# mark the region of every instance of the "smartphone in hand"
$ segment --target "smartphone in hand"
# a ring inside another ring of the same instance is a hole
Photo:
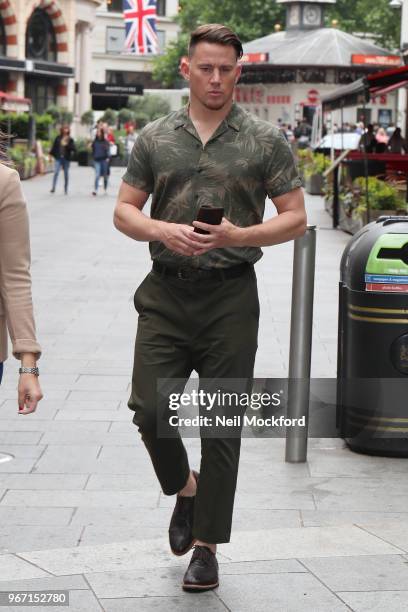
[[[221,223],[224,213],[224,207],[214,207],[206,205],[202,205],[199,210],[197,216],[196,220],[205,223],[213,225],[218,225]],[[209,234],[209,232],[205,230],[195,227],[194,232],[202,234]]]

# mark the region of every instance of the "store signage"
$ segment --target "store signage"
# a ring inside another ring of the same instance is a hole
[[[282,105],[291,103],[291,95],[276,95],[278,94],[270,95],[271,94],[266,95],[264,88],[258,87],[238,87],[235,88],[235,99],[237,103],[252,104],[266,104],[271,105],[278,104]]]
[[[402,62],[400,56],[394,55],[387,56],[375,55],[370,55],[352,54],[351,59],[352,64],[369,65],[395,66],[400,66]]]
[[[240,62],[245,63],[254,63],[267,62],[269,58],[269,54],[267,53],[248,53],[243,55]]]
[[[320,96],[319,92],[315,89],[312,89],[308,91],[307,96],[308,103],[311,105],[315,105],[319,102]]]
[[[135,84],[137,85],[118,85],[112,84],[90,82],[90,94],[111,95],[121,95],[125,96],[134,95],[143,95],[143,85]]]

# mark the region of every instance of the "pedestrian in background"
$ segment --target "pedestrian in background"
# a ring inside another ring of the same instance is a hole
[[[92,195],[96,196],[98,191],[100,177],[103,176],[104,189],[106,195],[108,184],[108,166],[110,154],[110,144],[105,135],[105,131],[102,127],[98,127],[94,141],[92,143],[92,154],[94,159],[95,177],[95,183]]]
[[[388,141],[388,137],[384,128],[383,127],[379,127],[376,133],[375,138],[376,139],[375,150],[376,153],[384,153],[387,149]]]
[[[55,192],[57,182],[59,173],[62,167],[64,175],[64,192],[66,196],[68,194],[69,176],[69,170],[70,162],[76,151],[75,143],[73,139],[70,135],[70,128],[67,124],[60,128],[60,132],[54,141],[50,153],[55,158],[55,167],[52,184],[51,193]]]
[[[29,226],[26,204],[22,192],[18,173],[10,167],[3,149],[0,150],[0,184],[1,188],[0,205],[0,382],[3,374],[3,364],[7,357],[7,329],[11,338],[13,356],[21,362],[20,375],[18,385],[18,399],[19,415],[35,412],[38,402],[43,398],[38,379],[39,372],[36,363],[42,352],[36,338],[31,291]],[[0,133],[0,142],[4,141],[4,134]]]
[[[109,143],[109,158],[107,161],[107,170],[108,178],[110,175],[110,166],[112,159],[117,156],[118,152],[118,146],[116,143],[113,127],[106,124],[105,133],[107,139]]]
[[[401,128],[397,127],[391,137],[388,143],[388,149],[391,153],[395,153],[399,154],[408,153],[408,148],[406,140],[402,137],[401,132]]]
[[[126,131],[127,131],[126,135],[125,144],[126,164],[128,164],[133,147],[136,141],[138,135],[135,131],[135,126],[132,122],[127,125]]]
[[[359,143],[359,148],[367,153],[373,153],[375,149],[376,143],[376,139],[374,131],[374,124],[369,124],[366,131],[361,136]]]

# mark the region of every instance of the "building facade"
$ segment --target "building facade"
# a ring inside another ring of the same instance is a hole
[[[122,8],[122,0],[104,0],[96,13],[95,27],[92,34],[92,91],[91,98],[88,102],[88,107],[98,111],[108,107],[119,108],[125,104],[126,90],[131,94],[135,87],[140,86],[144,89],[160,89],[162,84],[152,79],[152,61],[154,56],[150,54],[138,55],[124,53],[125,29]],[[172,18],[178,13],[178,0],[158,0],[156,8],[157,14],[156,26],[160,53],[170,41],[177,38],[179,27]],[[120,96],[121,90],[124,95]]]
[[[324,10],[326,4],[333,4],[337,0],[276,0],[286,5],[286,29],[244,44],[244,68],[236,93],[236,100],[248,110],[273,123],[282,122],[292,124],[304,118],[311,124],[314,112],[322,97],[334,91],[340,86],[350,83],[372,72],[400,65],[401,58],[367,40],[347,33],[335,27],[325,27]],[[363,120],[367,123],[376,122],[386,125],[396,120],[396,93],[389,93],[372,98],[365,108],[348,108],[333,118],[336,123],[345,122],[354,123]]]
[[[84,93],[90,87],[86,80],[90,77],[89,69],[91,62],[90,33],[95,21],[95,12],[103,0],[0,0],[0,90],[17,96],[30,98],[34,112],[42,113],[49,106],[55,104],[70,111],[74,110],[76,93],[76,82],[82,83],[78,95],[84,97]]]

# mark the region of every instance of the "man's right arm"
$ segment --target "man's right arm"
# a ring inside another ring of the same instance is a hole
[[[152,219],[144,214],[142,210],[150,194],[122,181],[117,200],[114,212],[114,226],[121,232],[135,240],[142,241],[160,241],[170,250],[177,253],[188,256],[193,254],[197,248],[197,243],[194,239],[194,228],[185,224],[171,223],[159,220]]]

